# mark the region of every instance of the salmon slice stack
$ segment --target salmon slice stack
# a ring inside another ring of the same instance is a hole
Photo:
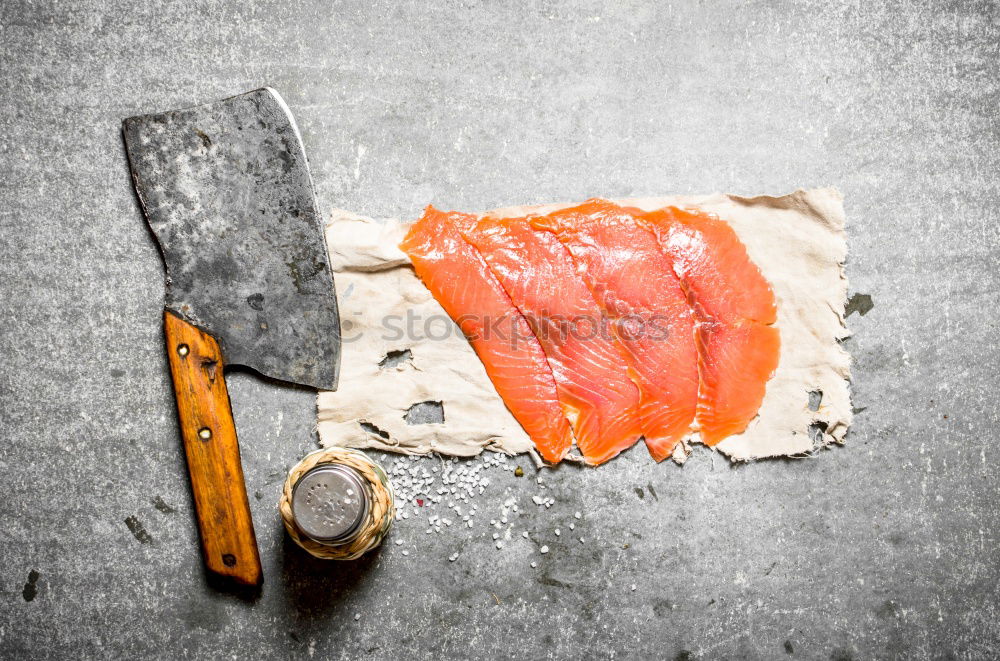
[[[560,403],[573,429],[577,444],[586,462],[592,465],[601,464],[633,445],[642,433],[639,411],[640,393],[628,374],[621,349],[608,327],[606,317],[579,273],[570,253],[551,232],[534,230],[528,218],[499,218],[485,217],[474,228],[463,231],[463,236],[476,248],[527,322],[544,351],[556,383]]]
[[[694,315],[669,256],[661,251],[655,235],[636,221],[637,209],[625,209],[609,201],[589,200],[584,204],[530,219],[534,228],[552,232],[571,254],[580,274],[595,300],[610,320],[615,339],[623,349],[628,373],[640,391],[639,411],[644,439],[651,456],[658,462],[670,456],[678,442],[692,430],[698,404],[699,378]]]
[[[572,432],[558,397],[556,383],[545,353],[524,319],[478,252],[462,238],[461,230],[473,227],[478,220],[476,216],[456,212],[446,213],[428,207],[421,219],[413,225],[400,247],[409,255],[417,274],[451,318],[455,320],[482,362],[491,381],[508,408],[532,440],[542,457],[549,462],[559,462],[573,444]]]
[[[774,292],[729,224],[707,213],[670,207],[648,212],[596,199],[544,215],[507,218],[438,211],[430,206],[401,243],[420,278],[469,339],[500,396],[547,462],[560,462],[575,441],[587,463],[595,466],[611,459],[643,437],[654,460],[662,461],[694,430],[709,447],[745,430],[760,410],[768,382],[777,367],[781,349]]]
[[[730,225],[719,219],[698,211],[668,207],[639,215],[640,221],[656,235],[663,250],[670,258],[696,318],[695,330],[698,353],[699,388],[696,423],[703,442],[711,447],[730,435],[742,432],[756,415],[763,400],[767,383],[777,366],[780,353],[780,335],[776,327],[777,311],[773,291]]]

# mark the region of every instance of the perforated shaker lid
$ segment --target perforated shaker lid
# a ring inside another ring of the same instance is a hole
[[[315,467],[302,476],[294,486],[291,506],[296,525],[307,536],[317,542],[325,544],[341,544],[349,542],[358,534],[370,508],[370,497],[368,489],[359,473],[351,467],[337,464],[323,464]]]

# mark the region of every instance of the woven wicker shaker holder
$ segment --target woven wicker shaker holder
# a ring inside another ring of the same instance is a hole
[[[317,558],[339,560],[354,560],[378,546],[386,535],[395,517],[395,506],[393,489],[385,472],[361,451],[344,448],[330,448],[315,451],[307,455],[291,470],[284,484],[279,509],[286,530],[298,545]],[[322,544],[306,536],[296,525],[292,511],[292,497],[293,489],[298,480],[310,470],[322,464],[339,464],[355,469],[370,488],[372,499],[371,507],[366,520],[362,524],[358,536],[349,542],[341,545]]]

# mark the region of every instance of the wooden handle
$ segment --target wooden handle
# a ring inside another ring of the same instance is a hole
[[[211,573],[244,586],[259,586],[262,581],[262,572],[245,484],[230,401],[223,375],[222,353],[215,339],[171,312],[165,311],[164,318],[168,354],[205,563]]]

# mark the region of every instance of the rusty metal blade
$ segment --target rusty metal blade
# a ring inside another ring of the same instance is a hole
[[[167,270],[166,307],[219,339],[226,363],[247,366],[271,378],[326,389],[336,389],[341,343],[337,303],[322,224],[300,135],[286,104],[274,90],[264,88],[214,103],[182,110],[127,118],[122,126],[134,183],[148,222],[159,242]]]

